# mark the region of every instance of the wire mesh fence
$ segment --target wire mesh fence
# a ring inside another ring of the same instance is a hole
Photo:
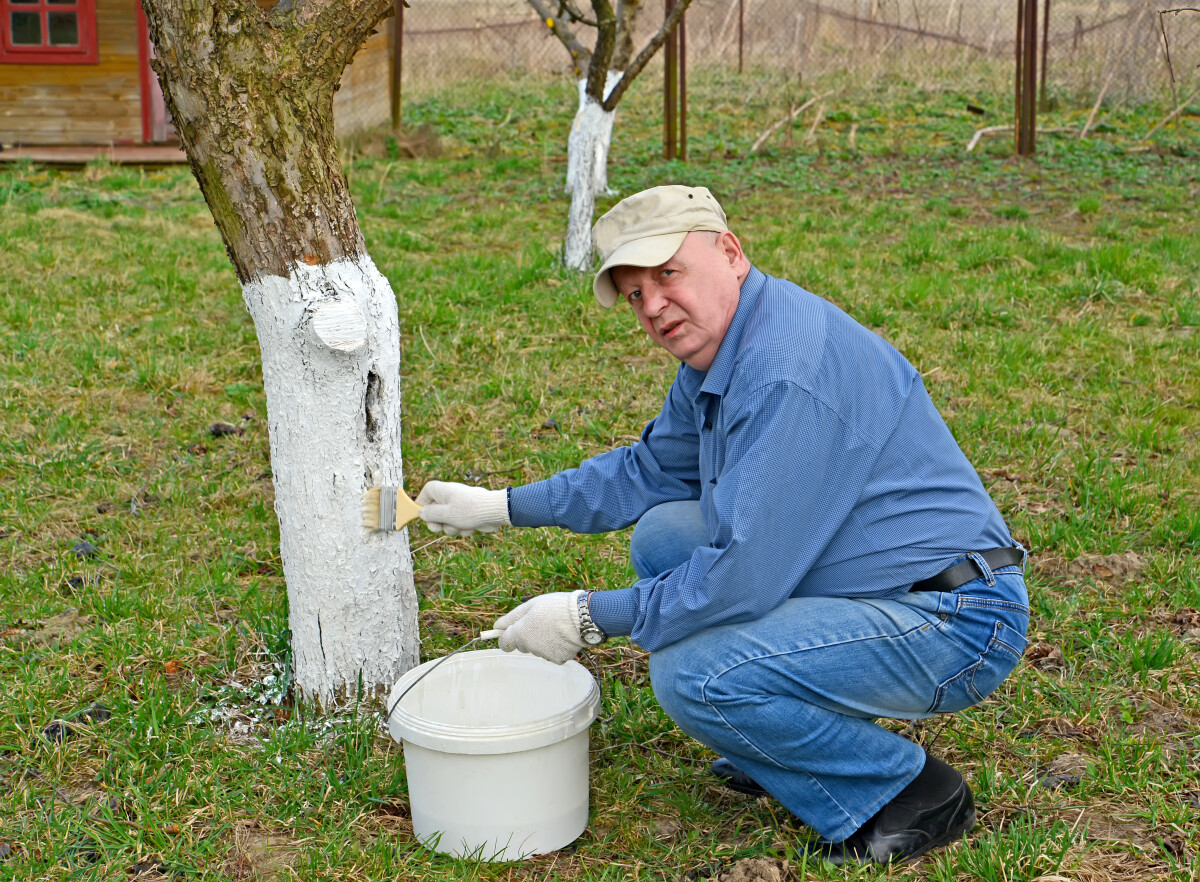
[[[1018,0],[997,4],[974,0],[694,0],[686,16],[688,69],[770,70],[805,79],[837,72],[869,78],[887,75],[898,68],[925,73],[931,83],[971,73],[973,68],[993,70],[1015,56]],[[1184,100],[1200,86],[1200,12],[1161,14],[1170,4],[1131,0],[1044,0],[1038,26],[1046,90],[1072,100],[1091,101],[1102,92],[1108,101]],[[574,74],[566,51],[525,0],[423,0],[404,12],[403,77],[405,94],[416,98],[456,83],[531,73]],[[654,2],[643,4],[639,23],[643,41],[662,21],[663,8]],[[593,39],[587,27],[577,29],[586,45]]]

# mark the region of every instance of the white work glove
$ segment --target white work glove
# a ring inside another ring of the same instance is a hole
[[[518,650],[536,655],[557,664],[562,664],[573,658],[584,645],[581,632],[578,597],[583,591],[573,591],[539,595],[520,605],[496,621],[493,627],[502,631],[497,645],[504,651]]]
[[[494,491],[452,482],[430,481],[422,489],[416,501],[422,507],[420,516],[433,532],[444,532],[451,537],[463,537],[472,535],[476,531],[490,533],[510,524],[507,502],[507,490]]]

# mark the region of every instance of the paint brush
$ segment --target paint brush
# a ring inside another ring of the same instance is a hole
[[[383,486],[368,488],[363,497],[362,522],[365,528],[378,531],[392,531],[399,530],[418,517],[421,507],[411,499],[400,488]]]

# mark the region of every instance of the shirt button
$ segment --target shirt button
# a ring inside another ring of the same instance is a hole
[[[706,430],[710,430],[714,427],[711,421],[705,421],[704,425],[704,429]]]

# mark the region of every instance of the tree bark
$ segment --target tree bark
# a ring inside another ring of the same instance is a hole
[[[588,92],[586,81],[580,81],[580,103],[568,140],[567,190],[572,196],[563,255],[564,265],[583,272],[590,267],[592,251],[591,236],[591,224],[596,198],[599,194],[609,192],[607,181],[607,163],[616,111],[605,110],[601,102]],[[606,92],[621,80],[621,71],[609,71],[607,79]]]
[[[607,178],[607,154],[611,144],[612,130],[615,119],[615,111],[605,111],[601,105],[604,95],[597,99],[588,96],[586,79],[578,82],[579,90],[579,105],[568,137],[568,163],[565,186],[565,192],[573,194],[577,188],[582,154],[587,153],[594,154],[598,148],[601,152],[600,157],[592,163],[591,183],[593,194],[609,193]],[[608,71],[604,96],[614,87],[623,74],[620,70]]]
[[[399,327],[394,294],[367,254],[339,157],[333,129],[333,94],[344,67],[392,6],[392,0],[285,0],[268,13],[249,0],[142,0],[156,53],[153,63],[184,149],[237,273],[261,346],[282,561],[288,589],[295,681],[301,696],[328,708],[352,697],[360,682],[368,692],[381,693],[418,660],[417,605],[407,533],[367,533],[360,525],[363,492],[373,484],[401,485]]]

